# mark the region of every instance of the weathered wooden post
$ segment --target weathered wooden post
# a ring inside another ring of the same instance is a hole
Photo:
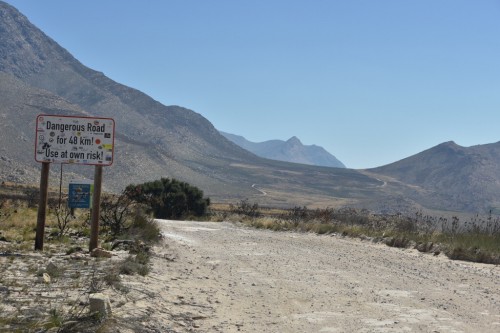
[[[97,165],[95,166],[94,181],[94,187],[92,201],[91,231],[90,237],[89,248],[90,252],[98,247],[99,217],[100,219],[100,202],[102,183],[102,178],[103,170],[102,166]]]
[[[48,180],[50,167],[50,163],[44,162],[42,166],[40,181],[40,190],[38,210],[37,219],[36,233],[35,240],[35,250],[43,251],[44,235],[45,224],[46,218],[46,210],[48,198]]]

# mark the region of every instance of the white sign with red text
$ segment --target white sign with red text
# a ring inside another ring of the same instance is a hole
[[[38,115],[36,123],[35,160],[38,162],[65,163],[108,166],[113,163],[114,143],[114,130],[115,124],[113,119],[109,118],[81,117],[54,115]]]

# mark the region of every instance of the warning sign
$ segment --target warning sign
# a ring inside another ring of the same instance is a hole
[[[110,118],[78,117],[54,115],[38,115],[37,120],[35,151],[35,160],[39,162],[66,163],[109,166],[113,163],[114,141],[114,120]]]

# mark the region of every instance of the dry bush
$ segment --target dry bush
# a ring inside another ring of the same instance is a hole
[[[69,228],[69,223],[77,218],[76,217],[73,211],[65,205],[53,204],[49,204],[49,211],[55,215],[56,219],[56,224],[58,231],[57,237],[63,237],[67,232]]]
[[[261,216],[261,214],[259,210],[259,205],[256,203],[251,204],[248,199],[244,199],[244,200],[239,201],[236,205],[230,204],[230,212],[234,214],[243,215],[254,218]]]
[[[415,246],[422,250],[436,254],[443,252],[451,258],[487,263],[500,263],[500,217],[493,216],[491,212],[485,217],[475,216],[462,222],[456,215],[450,218],[436,216],[424,215],[420,210],[411,215],[397,214],[387,215],[373,214],[365,210],[360,210],[352,208],[334,209],[330,208],[311,210],[306,207],[296,207],[282,211],[278,214],[266,216],[264,211],[244,200],[235,206],[231,205],[230,213],[234,215],[227,215],[228,220],[244,222],[254,227],[279,231],[284,230],[293,230],[303,232],[314,232],[320,234],[337,233],[348,236],[382,240],[389,246],[404,248]],[[241,217],[242,216],[253,216],[249,220]],[[426,244],[433,244],[429,248]]]

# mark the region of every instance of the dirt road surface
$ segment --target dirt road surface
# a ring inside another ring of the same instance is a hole
[[[500,332],[500,266],[451,261],[442,255],[421,254],[417,250],[390,248],[385,245],[338,236],[258,230],[227,223],[214,223],[159,221],[167,244],[163,250],[159,250],[149,281],[149,292],[158,296],[147,299],[150,320],[169,322],[163,329],[168,332],[395,332]]]

